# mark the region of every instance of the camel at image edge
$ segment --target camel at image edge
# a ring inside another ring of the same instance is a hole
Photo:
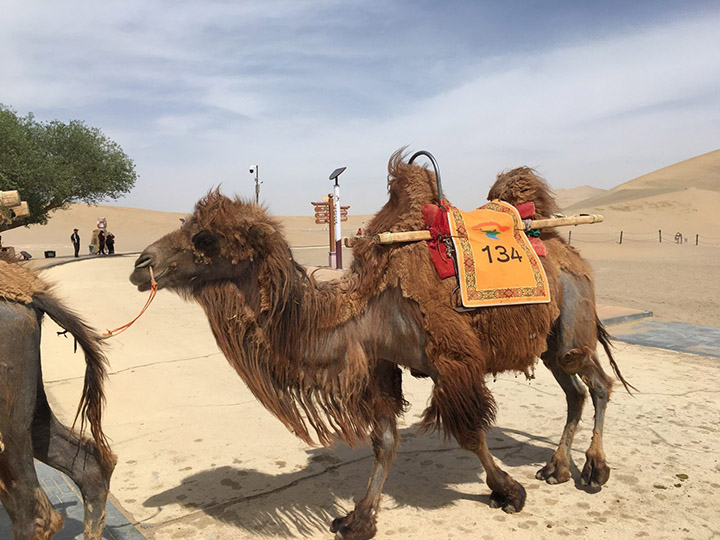
[[[278,222],[253,202],[227,198],[215,190],[199,201],[186,224],[147,247],[137,260],[130,281],[143,291],[150,288],[150,268],[160,288],[167,288],[199,303],[206,313],[218,346],[258,400],[303,441],[331,446],[334,436],[351,445],[372,441],[375,461],[367,491],[348,515],[334,519],[331,529],[340,538],[371,538],[376,533],[376,516],[383,486],[398,443],[397,420],[406,406],[402,392],[402,366],[416,376],[431,377],[434,383],[430,404],[423,414],[422,429],[438,428],[480,458],[491,493],[491,505],[512,513],[523,509],[526,490],[494,462],[484,437],[495,416],[495,402],[485,383],[486,376],[507,370],[531,374],[537,358],[541,357],[567,395],[568,417],[559,447],[536,476],[552,484],[570,480],[569,453],[586,394],[580,380],[588,386],[595,409],[594,431],[580,481],[598,488],[610,478],[602,445],[603,417],[613,382],[602,369],[596,350],[598,340],[603,344],[615,373],[622,379],[610,352],[608,336],[596,315],[592,275],[587,263],[551,229],[540,236],[549,252],[543,263],[551,288],[551,303],[492,307],[458,313],[450,303],[456,279],[439,280],[424,242],[381,246],[366,238],[356,242],[352,267],[339,279],[320,283],[295,262]],[[435,175],[426,169],[405,163],[399,151],[389,159],[389,200],[366,227],[366,235],[423,229],[422,206],[438,201]],[[517,205],[530,200],[536,204],[536,218],[549,217],[558,210],[548,186],[529,169],[521,168],[499,175],[488,196]]]
[[[33,457],[67,474],[81,491],[84,505],[84,539],[99,540],[103,534],[105,519],[105,505],[116,460],[103,433],[101,424],[104,399],[103,385],[106,374],[106,360],[101,349],[100,336],[57,299],[52,290],[37,274],[17,264],[0,261],[0,386],[0,499],[11,520],[14,539],[51,538],[63,525],[63,518],[52,506],[39,484],[33,461]],[[43,387],[40,351],[41,325],[45,314],[72,335],[85,353],[86,368],[82,392],[76,416],[80,421],[80,435],[60,423],[53,413]],[[90,427],[92,438],[82,437],[86,424]]]

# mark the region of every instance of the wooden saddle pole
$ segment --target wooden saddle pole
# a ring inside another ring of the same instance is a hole
[[[602,215],[591,214],[535,220],[523,220],[524,231],[535,229],[549,228],[574,225],[596,223],[604,221]],[[372,238],[376,243],[384,245],[429,240],[433,239],[432,235],[429,230],[422,230],[418,231],[385,232],[374,235]]]

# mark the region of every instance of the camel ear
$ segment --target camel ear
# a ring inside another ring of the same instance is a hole
[[[266,242],[276,231],[271,225],[264,223],[259,223],[250,227],[247,235],[249,244],[257,249],[261,249],[265,246]]]
[[[219,238],[217,234],[211,231],[203,230],[192,236],[192,242],[195,248],[199,251],[210,257],[216,256],[219,252]]]

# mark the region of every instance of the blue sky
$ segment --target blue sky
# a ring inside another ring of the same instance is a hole
[[[402,146],[429,150],[439,159],[446,194],[456,205],[470,209],[482,203],[497,172],[524,164],[537,168],[556,189],[588,184],[606,189],[664,166],[720,148],[720,6],[717,2],[449,1],[174,1],[4,0],[0,26],[0,102],[23,114],[33,112],[39,120],[84,120],[117,141],[135,162],[140,176],[135,189],[117,205],[188,212],[197,199],[218,183],[227,192],[253,197],[254,183],[248,167],[259,164],[262,200],[278,215],[311,215],[311,202],[330,191],[329,173],[338,166],[349,167],[341,177],[343,204],[351,204],[351,213],[373,213],[386,201],[386,163],[391,153]]]

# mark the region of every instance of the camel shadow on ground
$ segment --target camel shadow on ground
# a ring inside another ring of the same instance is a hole
[[[162,509],[164,505],[178,504],[255,535],[289,537],[327,532],[331,520],[352,510],[352,502],[364,494],[373,463],[372,451],[367,447],[352,450],[342,444],[332,449],[316,448],[308,450],[308,464],[294,471],[274,474],[228,466],[202,471],[184,478],[181,484],[151,497],[144,502],[144,506]],[[476,456],[455,446],[439,444],[438,437],[419,435],[416,425],[400,430],[402,442],[383,491],[386,503],[392,498],[396,507],[407,506],[424,509],[438,509],[465,498],[488,506],[490,491],[486,486],[482,468]],[[511,475],[516,474],[513,468],[525,465],[543,466],[554,450],[554,441],[514,430],[494,428],[489,433],[488,442],[493,454]],[[218,490],[225,488],[248,493],[240,496],[218,497]],[[574,478],[579,476],[578,468],[571,463]],[[516,477],[522,484],[531,480]],[[249,485],[261,489],[247,489]]]

